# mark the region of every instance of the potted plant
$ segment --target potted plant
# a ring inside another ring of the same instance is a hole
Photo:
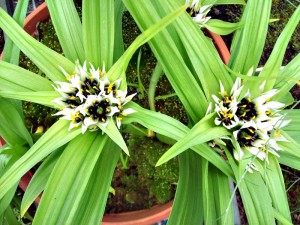
[[[112,221],[114,224],[118,221],[123,224],[126,222],[123,220],[127,220],[132,224],[136,221],[135,223],[141,223],[141,221],[145,221],[145,223],[150,223],[154,222],[159,221],[167,217],[171,209],[171,203],[161,206],[157,206],[152,209],[135,213],[124,214],[118,215],[110,215],[107,217],[105,217],[103,221]],[[46,4],[42,4],[26,18],[24,28],[29,34],[34,35],[37,24],[39,21],[43,21],[49,17],[49,12],[47,9]],[[23,178],[20,186],[24,190],[26,189],[32,175],[27,173]],[[218,47],[224,45],[223,41],[218,36],[214,36]],[[224,46],[220,52],[222,56],[228,54],[228,51]],[[158,217],[153,216],[154,212],[158,213]],[[27,194],[26,197],[27,199]]]
[[[18,68],[1,62],[1,67],[9,71],[15,70],[23,75],[18,79],[13,79],[0,72],[0,78],[10,83],[9,88],[1,87],[0,96],[28,100],[54,106],[53,99],[57,99],[56,103],[68,105],[60,112],[71,124],[61,120],[56,124],[0,178],[0,199],[8,192],[6,188],[10,187],[32,166],[53,151],[52,158],[53,162],[61,154],[44,192],[44,196],[38,209],[34,223],[43,224],[55,224],[59,221],[70,223],[96,223],[100,221],[99,211],[103,211],[103,202],[108,192],[111,169],[108,160],[116,161],[120,152],[108,151],[105,147],[118,146],[127,151],[112,120],[107,123],[107,117],[116,117],[116,124],[127,124],[137,122],[154,131],[178,142],[159,160],[158,165],[179,154],[180,168],[180,178],[169,224],[213,224],[218,223],[233,224],[231,204],[231,194],[228,182],[228,177],[235,181],[241,193],[250,224],[275,224],[274,216],[282,223],[290,220],[277,158],[272,155],[280,154],[279,160],[283,163],[297,168],[299,155],[292,151],[297,151],[297,143],[285,133],[277,133],[279,127],[285,125],[285,120],[280,111],[286,91],[292,84],[291,79],[281,83],[277,76],[283,52],[280,47],[286,44],[287,38],[299,20],[299,7],[284,31],[267,65],[258,77],[245,75],[252,66],[255,71],[269,19],[255,15],[268,14],[271,1],[260,2],[248,0],[243,17],[244,27],[236,33],[228,69],[224,67],[215,49],[187,14],[180,16],[171,26],[159,33],[150,43],[153,50],[167,76],[189,115],[188,127],[168,116],[142,108],[125,97],[125,88],[116,81],[119,73],[123,75],[124,67],[128,62],[130,54],[137,44],[133,44],[107,73],[109,80],[105,79],[105,70],[91,67],[90,72],[80,64],[75,65],[76,74],[72,75],[73,65],[69,61],[55,54],[26,36],[12,20],[0,11],[0,24],[17,45],[34,60],[43,71],[53,80],[60,80],[56,88],[60,94],[54,92],[49,81],[40,80],[30,84],[24,77],[29,79],[29,74]],[[146,30],[152,24],[179,6],[178,2],[142,1],[125,1],[125,5],[145,33],[141,37],[152,35],[161,24]],[[67,23],[59,25],[67,57],[73,58],[78,54],[63,37]],[[290,76],[299,77],[296,66],[298,57],[280,72],[280,76],[284,76],[292,71],[297,71]],[[83,34],[88,62],[93,59],[89,33]],[[103,135],[101,141],[93,131],[80,136],[81,131],[100,129],[109,137]],[[251,103],[252,98],[263,110],[264,120],[255,120],[259,109]],[[88,146],[101,146],[96,161],[94,152],[89,151]],[[62,63],[67,78],[71,80],[70,84],[66,84],[64,74],[56,67]],[[77,176],[70,176],[68,165],[70,161],[73,169],[77,168]],[[255,87],[265,79],[274,80],[265,84],[261,90]],[[92,4],[83,6],[90,14],[96,8]],[[229,72],[243,79],[247,83],[243,86],[238,79],[233,79]],[[274,104],[266,106],[267,98],[277,98]],[[83,24],[83,30],[93,30],[86,20]],[[45,56],[53,56],[51,63],[45,66],[46,60]],[[272,148],[260,137],[264,136],[267,140],[272,139]],[[95,93],[100,89],[97,97],[89,97],[88,92]],[[265,133],[260,128],[266,121],[268,126]],[[214,114],[208,109],[209,102],[213,103]],[[29,51],[27,44],[40,47]],[[98,191],[94,182],[103,182]],[[277,187],[271,185],[275,180],[282,184]],[[280,91],[275,93],[272,88],[275,84]],[[92,83],[95,79],[99,82],[94,89]],[[120,100],[116,99],[118,92],[123,93]],[[83,18],[89,19],[91,15],[83,13]],[[42,85],[50,90],[48,91],[38,89]],[[70,184],[81,184],[76,190]],[[86,81],[86,73],[94,78]],[[100,169],[96,173],[91,162]],[[58,178],[53,177],[55,172],[62,175]],[[123,106],[131,114],[121,111]],[[92,178],[85,178],[88,170]],[[279,146],[285,150],[277,153]],[[72,11],[72,7],[68,6],[63,8]],[[254,147],[247,153],[246,147]],[[234,109],[230,115],[224,113]],[[78,103],[85,103],[80,109]],[[273,115],[267,110],[276,111]],[[87,166],[84,159],[89,158]],[[7,26],[7,21],[11,25],[12,29]],[[18,39],[19,34],[25,41]],[[247,126],[246,119],[252,125]],[[143,42],[143,37],[136,40]],[[260,185],[253,186],[253,181]],[[258,97],[262,91],[263,98]],[[103,4],[114,4],[103,1]],[[103,40],[109,41],[106,35]],[[97,77],[102,74],[103,80]],[[76,135],[75,139],[65,146]],[[248,116],[249,112],[256,115]],[[121,117],[120,113],[128,114]],[[81,129],[75,127],[81,124]],[[220,91],[219,80],[222,84]],[[72,129],[67,132],[69,125]],[[247,106],[254,106],[249,110]],[[101,195],[94,195],[100,191]],[[57,134],[60,138],[54,139]],[[57,152],[53,150],[60,147]],[[80,51],[80,45],[76,50]],[[285,104],[289,103],[286,98]],[[103,115],[104,110],[108,113]],[[193,150],[184,151],[189,148]]]

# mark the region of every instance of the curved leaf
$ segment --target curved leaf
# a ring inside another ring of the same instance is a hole
[[[74,5],[74,0],[60,0],[52,1],[46,0],[47,5],[51,16],[52,21],[64,54],[71,62],[76,62],[74,61],[79,60],[82,65],[85,60],[84,56],[83,39],[82,28],[79,16],[76,9]]]
[[[100,0],[96,1],[92,0],[83,0],[82,6],[83,6],[82,10],[83,16],[82,20],[83,22],[83,40],[85,52],[86,60],[91,63],[96,67],[101,67],[101,69],[104,64],[108,71],[113,64],[114,43],[115,21],[114,17],[115,15],[114,7],[115,0],[106,1],[108,0]]]
[[[77,210],[80,205],[80,201],[85,194],[85,190],[92,173],[100,155],[108,139],[108,137],[97,132],[86,132],[86,133],[78,137],[70,142],[59,159],[55,166],[47,184],[37,211],[34,220],[33,224],[43,225],[44,224],[50,225],[63,224],[75,224],[74,218]]]
[[[0,26],[3,30],[11,39],[21,50],[23,52],[48,76],[51,80],[56,81],[65,81],[66,79],[59,66],[62,66],[68,73],[72,73],[74,69],[74,64],[64,57],[58,53],[50,49],[32,37],[23,30],[4,10],[0,8]]]
[[[11,90],[18,91],[50,91],[54,90],[50,81],[43,77],[33,73],[29,71],[14,65],[3,61],[0,61],[0,81],[1,83],[0,90],[13,91]]]
[[[22,218],[30,206],[40,194],[44,189],[46,185],[52,171],[58,159],[61,155],[63,149],[58,149],[49,156],[39,167],[31,179],[22,199],[21,206],[21,216]]]
[[[16,183],[25,173],[49,154],[58,148],[64,145],[77,136],[81,133],[81,129],[74,129],[68,132],[69,123],[71,122],[63,120],[59,120],[20,158],[16,163],[12,165],[10,169],[0,178],[0,200],[6,194],[10,187]]]

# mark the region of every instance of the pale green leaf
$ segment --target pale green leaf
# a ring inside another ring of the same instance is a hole
[[[44,189],[50,176],[53,169],[58,159],[62,153],[63,148],[60,148],[54,152],[39,166],[37,170],[34,174],[26,190],[22,199],[21,206],[21,216],[23,217],[26,212],[30,206],[40,194]]]
[[[286,113],[285,120],[291,120],[291,121],[288,125],[283,128],[284,131],[299,144],[300,144],[300,110],[298,109],[288,109],[283,111]]]
[[[54,90],[50,81],[45,78],[42,77],[29,71],[14,65],[1,61],[0,62],[0,81],[1,83],[0,90],[13,91],[11,90],[18,91],[49,91]]]
[[[24,31],[4,10],[0,8],[0,26],[3,30],[11,39],[21,50],[23,52],[53,81],[64,81],[66,80],[64,75],[59,67],[62,66],[68,73],[72,73],[74,70],[74,64],[67,59],[66,58],[45,46],[43,44],[36,40]]]
[[[179,49],[183,44],[179,43],[176,35],[167,28],[156,35],[149,43],[151,48],[158,60],[162,65],[164,71],[173,88],[183,104],[190,117],[197,122],[205,114],[207,103],[198,101],[198,96],[203,96],[202,91],[193,75],[185,63],[185,54],[183,58]],[[166,5],[165,1],[145,1],[147,0],[133,1],[125,0],[124,3],[137,23],[141,30],[145,30],[163,17],[155,10],[162,4]]]
[[[132,102],[128,103],[128,107],[133,109],[138,112],[129,115],[123,118],[123,123],[126,124],[134,122],[137,122],[155,132],[170,138],[174,140],[178,140],[182,138],[190,131],[188,127],[185,126],[177,120],[163,114],[144,109]],[[209,161],[213,164],[229,177],[234,179],[234,177],[231,169],[225,160],[208,146],[209,145],[204,144],[195,146],[191,149]]]
[[[83,36],[83,40],[86,60],[91,63],[96,67],[102,68],[103,64],[104,64],[108,71],[113,64],[114,42],[115,20],[114,18],[115,14],[114,8],[115,0],[106,1],[108,0],[100,0],[96,1],[92,0],[83,0],[82,5]]]
[[[241,20],[243,27],[236,31],[232,44],[231,49],[231,57],[229,63],[229,67],[235,71],[246,75],[252,66],[255,72],[260,59],[264,46],[268,28],[269,22],[270,13],[272,1],[270,0],[261,1],[253,0],[248,0],[244,11]]]
[[[33,142],[31,136],[27,129],[21,116],[18,111],[12,103],[6,99],[2,98],[0,98],[0,122],[1,120],[0,127],[0,137],[1,135],[10,146],[19,145],[21,146],[26,143],[27,143],[32,146]]]
[[[0,91],[0,96],[7,98],[9,98],[33,102],[44,105],[50,107],[54,108],[58,108],[59,106],[56,104],[52,102],[54,99],[61,97],[59,93],[55,91],[47,91],[27,92],[22,92],[4,91]]]
[[[33,225],[36,224],[40,225],[45,224],[45,225],[68,224],[74,224],[78,221],[74,221],[78,207],[80,207],[80,202],[85,193],[86,187],[100,155],[107,141],[108,137],[97,132],[86,132],[86,133],[72,140],[68,145],[60,157],[53,170],[50,176],[34,219]]]
[[[202,164],[203,160],[200,156],[195,153],[191,151],[186,151],[179,155],[179,164],[180,168],[179,171],[179,178],[178,182],[174,201],[170,217],[169,216],[168,223],[170,225],[197,224],[203,224],[204,219],[203,208],[203,203],[202,180],[201,176],[202,174]]]
[[[211,19],[204,24],[204,27],[213,32],[220,35],[227,35],[234,32],[236,30],[243,26],[242,25],[241,23],[234,23],[226,22],[221,20],[215,19]]]
[[[2,55],[2,60],[13,64],[18,65],[19,63],[19,59],[20,51],[18,47],[12,42],[10,38],[6,38],[5,43],[5,44]],[[18,24],[22,27],[23,27],[25,17],[27,12],[28,2],[30,0],[25,0],[23,1],[18,1],[15,10],[13,17]]]
[[[204,0],[204,4],[207,5],[212,3],[212,1],[214,1],[214,4],[217,5],[219,4],[220,5],[236,4],[246,5],[246,2],[244,0]]]
[[[114,52],[113,57],[114,55],[114,59],[113,61],[115,62],[121,57],[124,52],[123,34],[122,29],[123,13],[125,9],[125,7],[122,1],[123,0],[114,0],[115,2],[115,35],[114,42],[115,40],[114,47]]]
[[[287,142],[277,142],[278,146],[282,148],[283,150],[278,152],[278,153],[280,156],[278,159],[280,163],[286,165],[295,169],[300,170],[300,144],[299,144],[294,140],[286,133],[282,131],[282,135],[289,141]]]
[[[214,139],[226,136],[230,134],[226,128],[222,127],[216,127],[214,123],[215,114],[214,113],[205,117],[199,122],[195,125],[193,127],[187,134],[174,145],[158,160],[157,165],[158,166],[168,161],[181,153],[186,150],[196,145],[202,144]]]
[[[291,37],[299,22],[300,18],[300,7],[298,7],[294,13],[290,18],[287,24],[282,32],[279,37],[276,43],[268,60],[259,75],[260,76],[265,78],[269,81],[265,83],[264,91],[266,91],[272,89],[276,81],[276,80],[273,79],[269,80],[269,77],[276,76],[280,70],[281,65],[286,51],[287,46]]]
[[[81,129],[75,129],[68,131],[69,123],[71,122],[63,120],[59,120],[20,158],[0,179],[0,200],[6,194],[9,189],[13,185],[29,170],[49,154],[58,148],[64,145],[77,136],[81,133]]]
[[[120,132],[116,126],[113,120],[109,120],[109,121],[106,127],[100,126],[100,129],[110,137],[124,152],[128,155],[129,155],[129,152],[126,144]]]
[[[95,166],[91,176],[87,185],[83,196],[80,202],[79,207],[74,217],[74,221],[79,224],[98,224],[101,220],[104,212],[107,199],[109,191],[111,186],[111,182],[115,167],[121,154],[121,150],[113,141],[109,139],[100,156]]]
[[[286,191],[282,174],[282,171],[280,167],[277,159],[275,155],[269,154],[268,159],[269,159],[269,163],[270,164],[266,165],[256,163],[257,167],[259,170],[267,185],[272,201],[273,206],[284,218],[292,223],[291,218],[288,201],[286,194]],[[284,224],[278,223],[278,225],[282,225]]]
[[[79,60],[82,65],[85,60],[84,56],[83,39],[82,28],[79,16],[76,9],[74,5],[74,0],[58,0],[54,1],[50,0],[46,0],[47,5],[50,13],[51,19],[53,24],[61,46],[63,50],[64,55],[72,62]]]

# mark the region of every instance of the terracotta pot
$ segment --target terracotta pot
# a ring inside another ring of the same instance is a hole
[[[172,203],[174,202],[169,202],[169,203],[152,207],[149,209],[135,211],[124,213],[104,215],[102,225],[149,225],[163,220],[169,217],[171,211]],[[39,22],[47,20],[50,16],[46,3],[43,3],[32,12],[25,20],[24,28],[26,32],[33,36],[36,32],[36,28]],[[223,62],[227,64],[229,60],[230,54],[222,38],[218,35],[208,31],[209,35],[211,36]],[[29,172],[23,176],[20,182],[20,187],[25,191],[33,174]],[[0,136],[0,146],[4,143]],[[40,197],[36,201],[38,204]]]

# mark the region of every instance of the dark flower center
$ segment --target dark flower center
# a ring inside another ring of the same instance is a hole
[[[110,111],[109,107],[110,105],[108,99],[104,99],[104,100],[97,102],[96,102],[88,108],[88,113],[92,118],[94,120],[99,120],[97,121],[105,122],[107,119],[107,115]]]
[[[252,146],[252,142],[253,142],[258,139],[259,139],[259,137],[257,133],[255,128],[251,127],[247,127],[249,128],[244,128],[240,130],[239,131],[237,135],[237,140],[240,145],[240,146],[244,147],[248,147]]]
[[[253,102],[251,102],[251,99],[249,99],[243,98],[237,106],[237,113],[236,113],[239,119],[242,120],[249,121],[256,118],[258,115],[257,111]]]

